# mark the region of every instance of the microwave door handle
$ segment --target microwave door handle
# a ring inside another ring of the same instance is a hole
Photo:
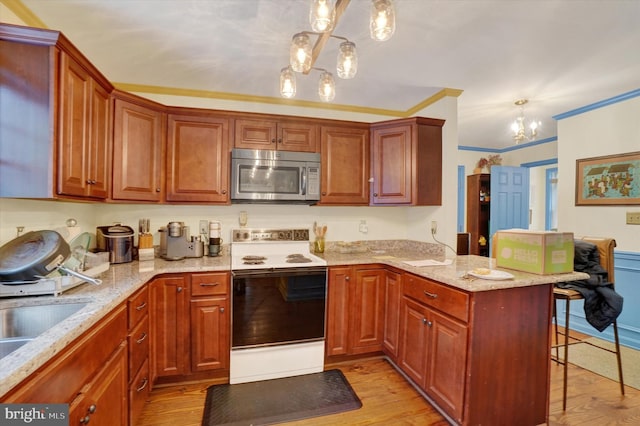
[[[301,195],[306,195],[307,185],[307,169],[306,167],[302,167],[301,177],[302,175],[301,184]]]

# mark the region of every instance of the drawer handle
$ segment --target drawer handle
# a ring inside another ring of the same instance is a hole
[[[147,306],[147,302],[145,300],[143,303],[135,308],[138,312],[139,311],[143,309]]]
[[[200,283],[200,286],[203,287],[214,287],[219,285],[220,283],[218,282],[214,282],[216,283]]]
[[[142,385],[140,387],[136,388],[136,392],[140,392],[145,389],[148,383],[148,378],[145,377],[143,380]]]
[[[141,344],[145,339],[146,341],[147,335],[147,333],[145,332],[143,332],[141,336],[136,342],[137,344]]]
[[[427,296],[427,297],[435,299],[436,297],[437,299],[437,294],[428,292],[426,290],[422,292]]]

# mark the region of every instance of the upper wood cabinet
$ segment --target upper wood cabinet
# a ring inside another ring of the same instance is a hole
[[[58,194],[106,199],[108,197],[111,172],[111,108],[109,95],[111,87],[96,80],[86,68],[67,53],[62,51],[60,58],[61,77],[59,118],[58,123]]]
[[[110,134],[111,128],[109,96],[113,86],[60,32],[5,24],[0,24],[0,107],[0,138],[3,142],[0,148],[0,197],[29,198],[56,198],[61,197],[102,199],[108,195],[110,170]]]
[[[161,202],[163,198],[164,180],[164,170],[163,163],[166,126],[166,114],[163,106],[148,100],[119,91],[114,91],[113,173],[113,180],[112,199],[117,200]]]
[[[371,205],[441,205],[442,199],[442,128],[445,120],[416,117],[371,124],[371,132],[373,181]]]
[[[356,205],[368,205],[370,188],[369,177],[370,152],[369,137],[369,126],[358,123],[353,123],[348,126],[321,126],[321,199],[319,204]]]
[[[262,149],[307,152],[318,152],[319,148],[318,139],[318,132],[319,126],[310,120],[269,117],[240,117],[235,120],[235,132],[234,147],[248,149]]]
[[[177,109],[170,112],[168,116],[167,147],[167,183],[166,200],[173,202],[194,202],[229,203],[229,183],[230,153],[229,142],[230,120],[207,111],[193,111],[189,115],[185,109]]]

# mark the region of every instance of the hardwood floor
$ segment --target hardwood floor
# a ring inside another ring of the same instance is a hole
[[[449,423],[422,398],[414,388],[384,359],[376,358],[350,362],[326,367],[341,369],[362,401],[363,407],[359,410],[301,421],[287,423],[287,425],[428,425],[443,426]],[[600,426],[607,425],[640,424],[640,391],[627,386],[624,397],[620,395],[618,383],[570,364],[569,368],[567,410],[562,412],[562,367],[552,362],[551,375],[551,395],[549,425],[587,425]],[[136,426],[175,426],[200,425],[208,383],[199,383],[157,389],[153,391]]]

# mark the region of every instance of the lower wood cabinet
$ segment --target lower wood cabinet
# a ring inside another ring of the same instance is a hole
[[[129,423],[134,425],[143,408],[151,387],[149,365],[150,326],[149,319],[149,290],[147,284],[127,300],[128,322],[128,383],[129,411]]]
[[[126,305],[117,308],[47,363],[38,369],[20,384],[2,398],[2,403],[70,403],[70,424],[74,425],[90,423],[100,425],[128,424],[127,371],[127,318]]]
[[[385,299],[384,316],[383,351],[396,363],[399,351],[400,331],[400,309],[401,295],[402,273],[391,269],[386,269],[384,281],[385,292],[384,301]]]
[[[362,266],[352,267],[329,267],[328,287],[326,352],[326,356],[345,355],[354,355],[381,351],[383,345],[385,293],[384,281],[385,271],[382,266]]]
[[[154,279],[150,284],[152,311],[152,375],[154,383],[162,383],[209,377],[228,374],[230,349],[229,272],[211,273],[177,274],[164,276]]]

